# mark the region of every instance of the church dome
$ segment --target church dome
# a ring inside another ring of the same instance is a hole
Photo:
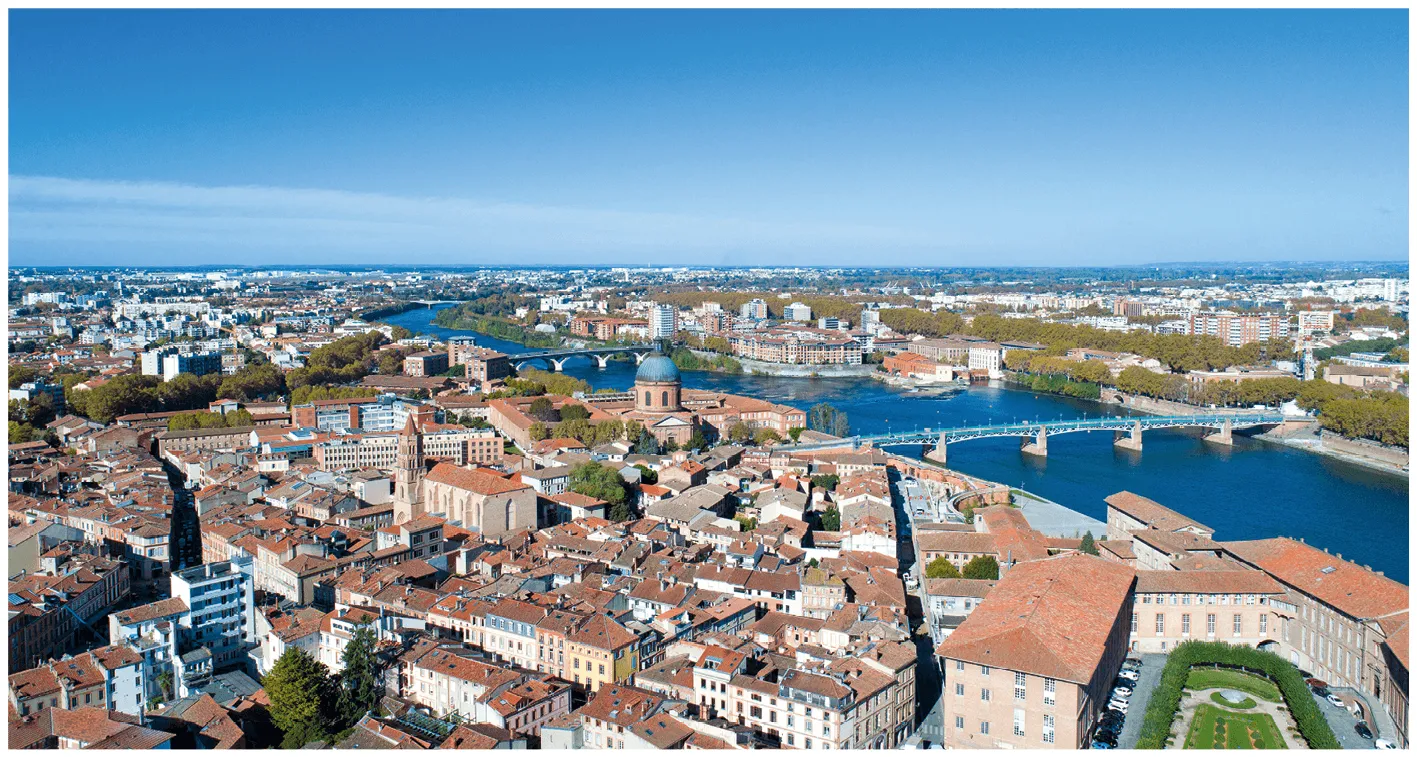
[[[646,358],[638,368],[635,379],[635,383],[680,383],[680,371],[671,359],[658,352]]]

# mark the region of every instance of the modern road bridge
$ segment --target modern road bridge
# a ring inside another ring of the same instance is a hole
[[[1141,451],[1143,431],[1170,428],[1211,428],[1217,431],[1206,436],[1207,440],[1227,445],[1232,443],[1232,429],[1279,425],[1290,419],[1278,412],[1244,412],[1244,413],[1165,416],[1123,416],[1070,420],[1032,421],[939,429],[931,428],[882,434],[853,436],[838,441],[809,443],[784,446],[787,451],[808,451],[840,448],[848,445],[855,448],[865,445],[881,447],[915,444],[934,445],[925,455],[942,464],[946,462],[946,448],[949,443],[996,437],[1016,437],[1022,439],[1021,450],[1028,453],[1046,457],[1048,436],[1080,432],[1113,431],[1116,446]]]
[[[576,357],[585,357],[594,359],[600,368],[605,368],[610,358],[617,355],[628,354],[634,357],[637,365],[643,362],[644,358],[656,350],[657,346],[653,344],[627,345],[587,348],[574,348],[522,353],[508,356],[519,370],[528,363],[540,361],[551,366],[554,371],[561,372],[566,361]]]

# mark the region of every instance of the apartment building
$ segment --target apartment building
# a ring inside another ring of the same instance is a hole
[[[1285,339],[1289,338],[1289,327],[1288,316],[1283,314],[1266,314],[1244,315],[1228,311],[1192,313],[1188,319],[1188,334],[1216,336],[1229,346],[1238,347],[1253,342]]]
[[[405,376],[423,377],[440,375],[446,373],[449,369],[449,356],[448,352],[426,351],[411,355],[405,358],[403,364],[403,372]]]
[[[218,671],[226,668],[247,666],[247,650],[256,643],[252,563],[245,558],[197,566],[173,573],[171,577],[171,596],[190,608],[177,622],[187,647],[204,649],[210,652],[212,669]]]
[[[74,656],[56,660],[52,659],[36,667],[10,675],[9,690],[12,712],[22,717],[50,708],[74,711],[87,706],[108,709],[139,717],[145,712],[146,699],[143,695],[142,658],[132,650],[122,645],[110,645]]]

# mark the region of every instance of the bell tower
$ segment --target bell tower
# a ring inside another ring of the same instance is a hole
[[[424,472],[424,453],[422,436],[415,424],[414,415],[410,412],[398,440],[396,458],[394,504],[394,523],[403,523],[422,515],[422,483]]]

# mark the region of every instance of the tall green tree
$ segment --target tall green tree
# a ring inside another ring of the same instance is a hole
[[[841,518],[840,513],[834,505],[828,507],[821,516],[820,521],[822,530],[829,531],[839,531],[841,526]]]
[[[1093,534],[1089,530],[1084,535],[1081,540],[1079,551],[1091,555],[1099,555],[1099,551],[1096,546]]]
[[[846,413],[839,410],[829,403],[818,403],[809,409],[807,427],[812,430],[830,434],[834,436],[843,437],[849,435],[849,425]]]
[[[302,648],[291,647],[281,656],[262,682],[271,704],[269,709],[273,721],[283,734],[282,748],[295,749],[313,741],[328,739],[322,703],[330,688],[328,670]]]
[[[375,652],[376,635],[368,622],[358,625],[349,643],[342,654],[343,670],[340,683],[339,710],[343,727],[353,726],[364,714],[376,711],[379,696],[379,662]]]

